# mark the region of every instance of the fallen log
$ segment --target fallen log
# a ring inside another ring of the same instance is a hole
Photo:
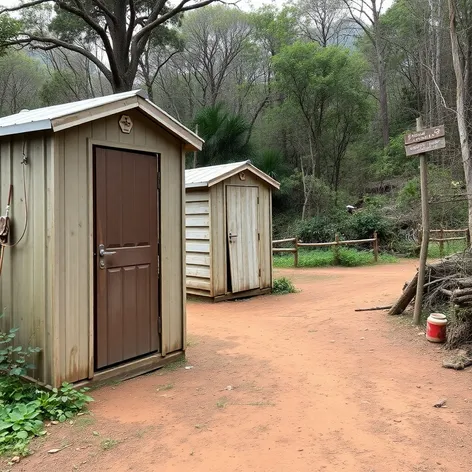
[[[418,273],[416,273],[414,277],[407,286],[404,290],[401,296],[397,301],[391,308],[388,313],[390,315],[398,315],[403,313],[403,312],[416,295],[416,291],[418,279]]]
[[[467,277],[469,278],[459,278],[456,280],[458,285],[463,288],[472,288],[472,277]]]
[[[467,288],[463,289],[459,289],[453,290],[452,294],[454,298],[465,296],[472,296],[472,288]]]
[[[462,304],[472,302],[472,295],[466,295],[468,296],[457,297],[453,299],[454,303],[461,305]]]
[[[355,309],[355,312],[373,311],[386,310],[392,308],[392,305],[388,305],[390,306],[384,306],[367,308],[363,308]]]

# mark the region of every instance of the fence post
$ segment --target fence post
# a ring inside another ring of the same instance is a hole
[[[294,261],[294,266],[297,267],[298,267],[299,259],[298,255],[299,257],[298,250],[299,252],[298,241],[299,243],[298,238],[297,236],[295,239],[295,244]]]
[[[440,258],[443,258],[444,250],[444,231],[442,227],[440,228],[439,237],[440,241],[439,242],[439,250]]]
[[[339,236],[337,232],[335,235],[334,258],[334,263],[335,265],[339,265],[340,263],[339,244]]]
[[[378,262],[378,255],[379,251],[378,236],[377,231],[375,231],[374,234],[374,241],[373,245],[374,245],[373,249],[374,255],[374,261],[377,262]]]

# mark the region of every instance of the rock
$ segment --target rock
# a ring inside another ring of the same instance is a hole
[[[50,454],[54,454],[59,452],[62,450],[59,448],[53,448],[55,449],[51,449],[47,451]]]
[[[444,399],[442,400],[441,400],[434,404],[433,407],[438,408],[440,408],[445,407],[446,401],[448,400]]]
[[[11,458],[10,462],[15,463],[19,463],[21,459],[20,456],[15,456]]]
[[[55,425],[59,424],[59,421],[51,421],[52,426],[53,425]]]
[[[230,385],[226,387],[225,390],[231,391],[232,389],[233,391],[233,387]]]
[[[195,368],[192,366],[185,366],[185,369],[188,370]]]

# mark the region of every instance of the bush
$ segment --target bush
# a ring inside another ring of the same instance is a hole
[[[88,389],[75,390],[72,385],[65,383],[58,389],[48,391],[21,379],[34,366],[27,360],[41,349],[29,347],[25,349],[20,346],[14,347],[14,341],[18,329],[11,329],[8,333],[0,332],[0,454],[10,454],[25,455],[29,453],[28,446],[32,437],[45,434],[43,427],[43,420],[55,420],[63,422],[85,408],[93,399],[85,394]]]
[[[347,239],[368,239],[373,237],[374,232],[377,232],[381,241],[389,241],[392,237],[394,230],[394,225],[392,221],[386,218],[380,209],[368,207],[354,213],[344,220],[344,224],[340,231]]]
[[[281,294],[296,293],[297,291],[291,280],[285,277],[281,277],[273,280],[273,286],[272,293],[279,294]]]

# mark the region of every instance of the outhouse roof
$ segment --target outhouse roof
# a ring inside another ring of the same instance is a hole
[[[245,161],[219,165],[205,167],[187,170],[185,172],[185,180],[186,188],[195,188],[210,187],[240,172],[249,171],[276,189],[280,188],[279,182],[269,176],[253,165],[250,160]]]
[[[11,135],[43,130],[52,130],[56,132],[105,117],[114,114],[137,108],[169,132],[185,142],[188,150],[201,150],[204,141],[198,136],[145,97],[145,93],[140,90],[131,91],[58,105],[31,110],[25,110],[13,115],[0,118],[0,136]]]

